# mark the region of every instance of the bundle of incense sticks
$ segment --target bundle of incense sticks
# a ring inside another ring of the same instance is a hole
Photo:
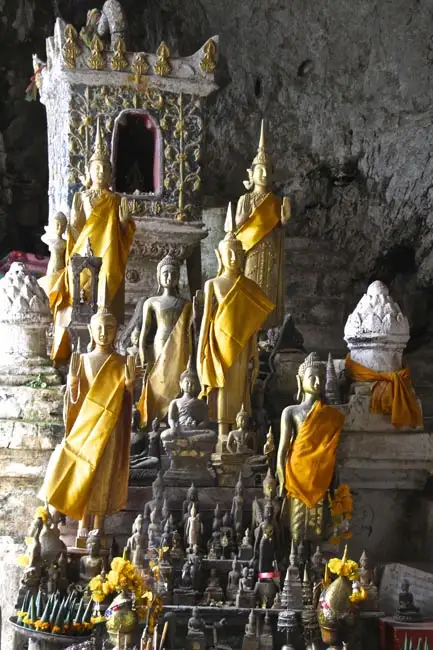
[[[168,628],[168,620],[164,625],[160,640],[158,645],[158,625],[155,626],[153,634],[151,638],[148,638],[148,626],[146,625],[143,631],[141,639],[140,650],[164,650],[164,646],[167,634]]]

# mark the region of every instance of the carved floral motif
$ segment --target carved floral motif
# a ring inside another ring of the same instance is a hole
[[[122,110],[130,109],[145,110],[160,127],[162,138],[162,151],[163,189],[160,197],[127,197],[130,213],[135,216],[159,216],[176,218],[181,221],[199,220],[199,206],[201,142],[203,127],[201,98],[191,95],[161,92],[150,86],[144,88],[131,85],[122,87],[98,86],[76,87],[71,100],[71,118],[69,136],[69,182],[78,188],[85,178],[95,132],[97,116],[99,117],[106,141],[111,141],[115,119]]]

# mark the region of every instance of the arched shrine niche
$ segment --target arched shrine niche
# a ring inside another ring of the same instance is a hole
[[[117,117],[114,124],[112,142],[113,189],[118,193],[135,196],[160,195],[162,188],[161,133],[155,120],[145,110],[133,109],[125,109]]]

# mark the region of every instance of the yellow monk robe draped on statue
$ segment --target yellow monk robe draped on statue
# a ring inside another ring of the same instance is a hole
[[[262,325],[263,329],[278,326],[282,323],[284,316],[284,247],[285,231],[281,224],[281,210],[282,200],[270,191],[257,206],[249,205],[251,201],[248,193],[239,199],[243,202],[242,211],[251,212],[248,218],[236,232],[236,236],[242,243],[246,256],[244,275],[258,284],[267,296],[274,304],[274,309]]]
[[[198,372],[206,395],[213,388],[223,388],[228,371],[252,337],[259,329],[274,306],[257,284],[240,274],[233,286],[219,305],[209,327],[209,332],[203,357],[198,360]]]
[[[68,233],[66,255],[66,265],[49,294],[49,299],[55,326],[53,348],[51,356],[53,360],[67,359],[70,353],[68,340],[65,328],[67,324],[60,322],[61,310],[71,306],[72,302],[73,282],[72,269],[69,262],[74,254],[84,255],[89,239],[94,256],[102,258],[102,264],[99,276],[99,283],[106,281],[110,302],[114,298],[124,279],[126,265],[135,230],[135,224],[131,219],[122,224],[119,220],[119,213],[120,197],[109,191],[104,191],[95,205],[78,238],[75,242],[69,230]]]
[[[130,393],[125,388],[125,359],[114,352],[108,358],[100,369],[90,389],[83,398],[83,372],[80,376],[80,391],[77,403],[72,405],[67,416],[65,437],[52,454],[46,473],[44,483],[38,496],[61,512],[77,520],[82,519],[85,513],[103,515],[116,513],[126,506],[129,470],[130,440],[129,436],[122,435],[128,428],[126,424],[130,422],[132,402]]]
[[[319,399],[313,406],[302,424],[289,452],[287,458],[285,476],[285,484],[287,495],[298,499],[309,508],[313,508],[325,495],[331,484],[335,466],[337,448],[344,423],[344,415],[335,408],[325,405]]]
[[[422,414],[411,383],[409,368],[404,368],[395,372],[376,372],[352,360],[349,354],[346,358],[346,368],[351,379],[358,382],[375,382],[372,389],[370,407],[371,412],[380,414],[391,415],[391,422],[394,427],[399,428],[404,426],[412,428],[423,427],[423,421]]]
[[[243,248],[245,252],[249,251],[255,246],[280,223],[282,202],[280,198],[275,195],[270,191],[264,198],[262,202],[257,206],[244,224],[236,231],[236,236],[242,243]]]
[[[188,333],[191,323],[192,304],[187,302],[162,350],[151,369],[144,385],[137,407],[141,417],[141,425],[146,426],[151,418],[157,417],[161,421],[168,412],[168,407],[171,401],[176,398],[179,393],[179,377],[186,369],[191,351],[190,338]]]

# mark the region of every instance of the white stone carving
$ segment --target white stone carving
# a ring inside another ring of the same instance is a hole
[[[9,367],[16,368],[17,361],[38,357],[47,359],[46,340],[46,331],[52,321],[50,309],[47,297],[42,289],[23,263],[14,262],[4,277],[0,281],[0,367]]]
[[[361,299],[352,314],[348,317],[344,332],[344,338],[348,345],[353,360],[375,371],[392,372],[402,368],[402,355],[410,336],[409,320],[403,315],[399,306],[390,295],[387,286],[379,281],[374,281],[368,288],[366,293]]]

